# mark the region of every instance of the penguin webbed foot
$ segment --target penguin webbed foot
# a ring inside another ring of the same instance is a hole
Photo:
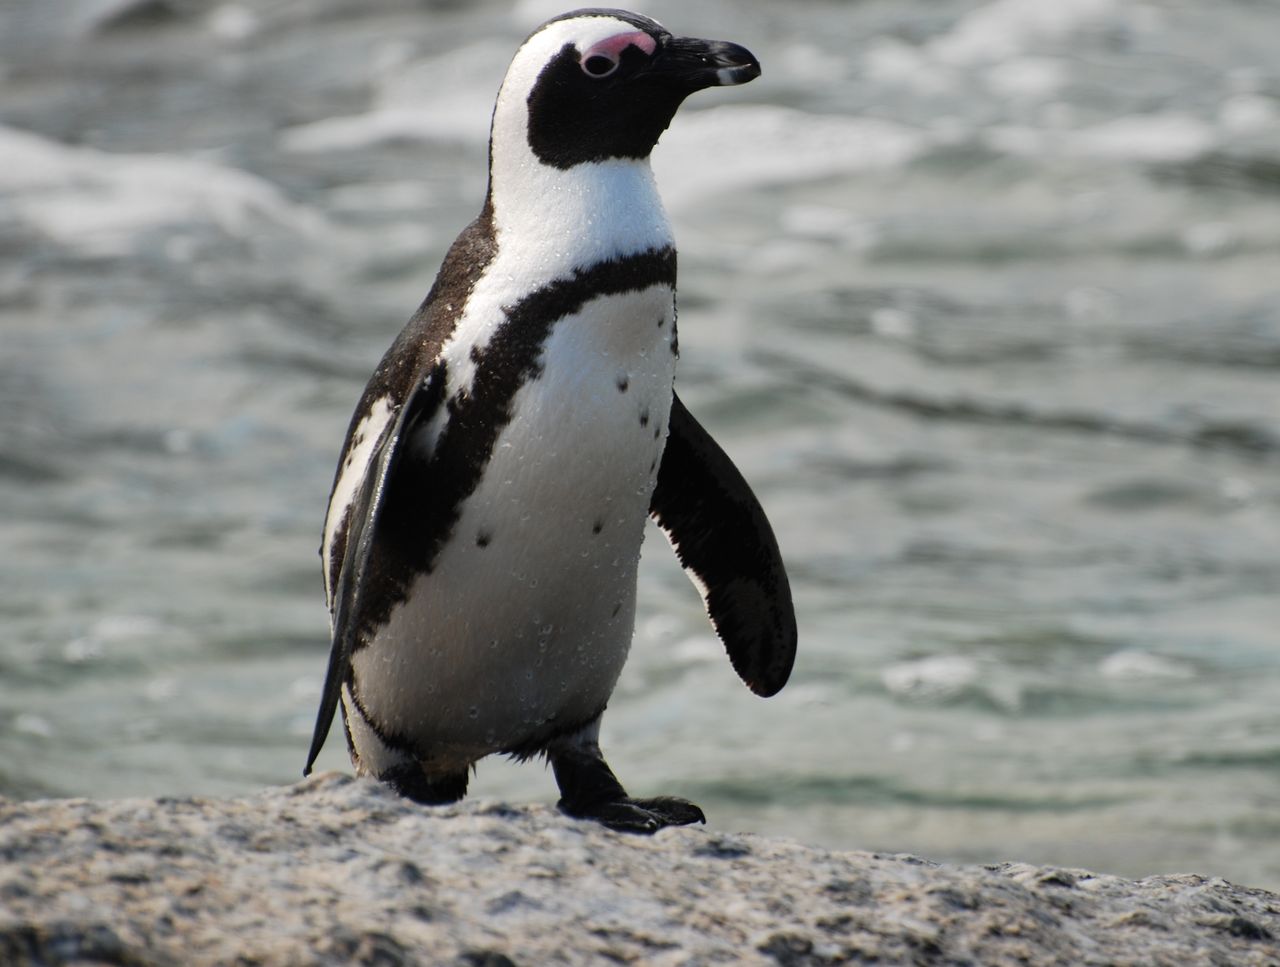
[[[651,834],[663,828],[705,822],[705,816],[698,806],[686,800],[674,797],[659,797],[644,799],[629,797],[603,758],[594,739],[594,732],[599,720],[590,728],[588,740],[563,744],[547,752],[562,795],[557,807],[569,817],[594,820],[615,831]]]
[[[650,835],[669,826],[679,826],[705,822],[705,815],[696,804],[676,797],[659,797],[647,799],[624,798],[588,804],[572,804],[563,799],[557,804],[563,813],[577,819],[591,819],[615,831]]]

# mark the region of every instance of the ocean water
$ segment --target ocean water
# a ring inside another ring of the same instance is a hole
[[[1280,6],[1167,0],[865,0],[859,3],[651,2],[643,8],[677,32],[737,40],[762,59],[760,81],[691,98],[654,156],[681,249],[681,395],[744,469],[770,513],[791,569],[801,629],[800,657],[787,690],[762,702],[739,684],[661,535],[646,543],[634,652],[604,723],[611,764],[634,792],[693,797],[719,827],[961,861],[1031,860],[1129,875],[1191,870],[1280,889],[1280,59]],[[237,793],[298,778],[329,649],[316,547],[338,446],[367,374],[429,286],[444,248],[476,212],[484,191],[487,114],[510,53],[530,27],[563,7],[546,3],[9,0],[0,14],[0,794],[22,797]],[[550,802],[555,784],[542,765],[483,761],[473,794]],[[349,768],[337,734],[319,766]]]

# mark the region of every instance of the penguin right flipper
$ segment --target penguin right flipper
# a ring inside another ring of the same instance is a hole
[[[303,775],[308,776],[326,739],[339,702],[359,627],[363,592],[378,523],[389,485],[405,451],[404,444],[415,428],[431,418],[442,402],[444,379],[441,363],[420,379],[394,419],[388,421],[375,445],[367,470],[349,509],[341,565],[333,590],[333,633],[330,657],[312,741]]]
[[[683,405],[677,394],[673,399],[668,437],[649,511],[675,549],[678,559],[701,594],[711,622],[725,646],[734,669],[752,691],[765,697],[777,693],[786,683],[795,660],[797,629],[788,578],[773,531],[759,502],[732,461]]]

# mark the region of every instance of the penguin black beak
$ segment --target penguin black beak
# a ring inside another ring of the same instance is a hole
[[[686,94],[714,86],[728,86],[746,83],[760,76],[761,68],[755,57],[744,47],[729,42],[688,38],[673,38],[666,43],[645,73],[652,79],[670,82],[681,87]]]

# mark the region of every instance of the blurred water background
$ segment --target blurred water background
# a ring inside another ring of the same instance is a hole
[[[689,795],[722,827],[963,861],[1029,860],[1132,874],[1189,870],[1280,888],[1280,5],[1239,0],[864,0],[859,3],[653,0],[642,8],[679,33],[734,39],[757,52],[765,75],[747,88],[702,93],[688,103],[654,157],[681,249],[681,393],[756,485],[789,559],[801,622],[801,654],[789,688],[763,703],[739,685],[660,534],[647,543],[634,652],[604,726],[610,761],[634,791]],[[4,0],[0,5],[0,793],[17,797],[240,793],[299,777],[329,647],[316,548],[338,446],[367,374],[428,288],[447,243],[479,210],[491,99],[519,39],[565,4],[388,0]],[[472,789],[478,795],[551,802],[555,785],[546,769],[486,760]],[[337,733],[320,766],[349,768]]]

